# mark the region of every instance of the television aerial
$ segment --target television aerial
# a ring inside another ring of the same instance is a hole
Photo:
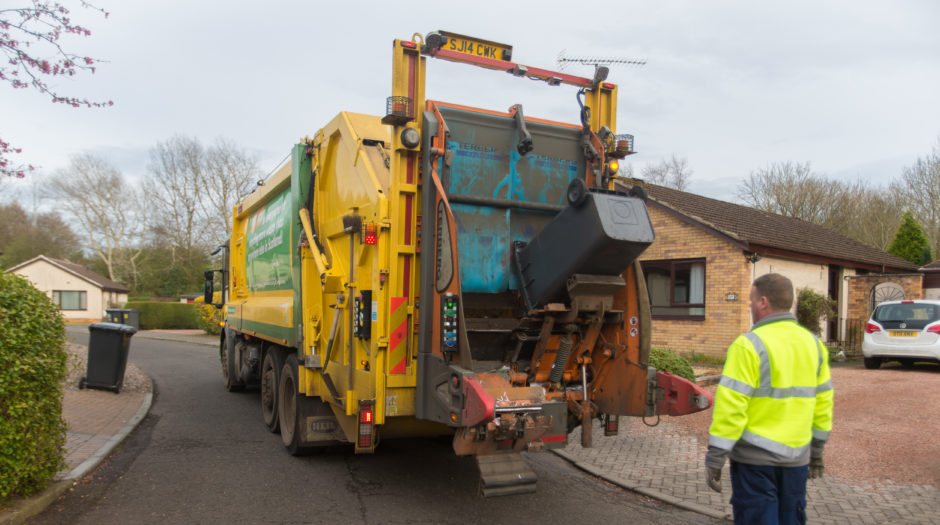
[[[566,50],[562,50],[559,54],[557,60],[560,70],[564,70],[570,62],[585,65],[604,66],[611,65],[642,66],[647,63],[646,59],[641,59],[622,57],[588,56],[566,56]]]

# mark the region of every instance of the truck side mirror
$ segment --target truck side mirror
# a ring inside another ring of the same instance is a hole
[[[204,272],[205,283],[204,286],[204,303],[208,305],[213,304],[214,286],[214,270],[208,270]]]

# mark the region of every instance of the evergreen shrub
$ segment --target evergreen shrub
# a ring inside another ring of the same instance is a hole
[[[797,301],[797,319],[800,324],[818,336],[821,335],[821,329],[820,320],[835,315],[836,309],[836,302],[826,295],[820,294],[809,288],[803,288],[799,290]]]
[[[67,426],[62,417],[63,382],[66,376],[67,355],[64,349],[65,340],[63,319],[59,311],[46,294],[36,289],[29,281],[13,274],[0,273],[0,502],[14,495],[25,496],[45,487],[59,471],[65,468],[64,453]]]

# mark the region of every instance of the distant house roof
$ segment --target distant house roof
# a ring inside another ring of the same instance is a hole
[[[46,262],[80,278],[106,291],[111,291],[121,293],[127,293],[131,290],[125,286],[104,277],[97,273],[77,264],[67,261],[40,255],[6,270],[12,272],[41,260]]]
[[[920,268],[920,271],[929,272],[940,272],[940,259],[933,262]]]
[[[644,187],[649,195],[649,203],[682,220],[724,238],[744,250],[768,255],[815,260],[822,262],[879,271],[888,270],[910,272],[917,271],[917,266],[909,262],[818,225],[745,206],[705,197],[661,186],[653,185],[637,179],[630,179],[630,183]]]

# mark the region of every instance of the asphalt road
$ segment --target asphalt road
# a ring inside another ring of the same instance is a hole
[[[295,458],[284,452],[280,437],[267,431],[261,418],[259,392],[229,393],[223,389],[216,351],[210,347],[150,339],[140,333],[131,340],[130,360],[151,376],[155,384],[155,399],[150,414],[112,457],[30,523],[44,524],[157,523],[505,523],[538,522],[702,524],[718,522],[621,489],[585,474],[551,453],[531,454],[526,459],[539,477],[537,493],[482,500],[477,494],[478,475],[474,460],[455,456],[447,439],[383,440],[375,455],[354,455],[350,446],[335,446],[311,457]],[[69,340],[87,345],[87,330],[68,330]]]

